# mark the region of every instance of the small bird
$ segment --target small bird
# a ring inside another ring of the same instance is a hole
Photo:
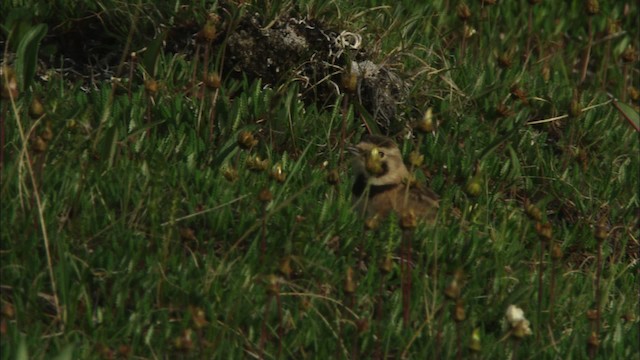
[[[376,135],[365,135],[357,145],[348,147],[348,150],[354,155],[352,164],[355,175],[355,181],[352,188],[352,192],[356,209],[361,213],[370,217],[376,215],[385,217],[394,210],[401,217],[407,210],[412,210],[418,221],[434,222],[439,205],[437,195],[425,186],[415,182],[404,163],[401,152],[393,140],[387,137]]]

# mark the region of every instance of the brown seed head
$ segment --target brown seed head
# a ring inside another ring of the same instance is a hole
[[[630,43],[621,55],[623,62],[627,63],[631,63],[637,61],[638,57],[638,54],[633,46]]]
[[[537,222],[535,226],[536,231],[539,236],[540,240],[545,242],[551,240],[552,238],[552,228],[551,224],[547,222],[545,223]]]
[[[159,88],[159,84],[156,80],[152,79],[149,79],[144,81],[145,90],[146,90],[148,94],[152,96],[156,94],[158,92]]]
[[[404,230],[412,230],[416,228],[417,226],[417,218],[415,213],[413,209],[409,209],[404,211],[401,217],[400,222],[400,227]]]
[[[279,291],[280,280],[277,275],[271,274],[267,276],[266,281],[266,285],[267,293],[271,295],[277,294]]]
[[[544,81],[547,84],[550,79],[551,71],[551,68],[550,67],[546,61],[541,70],[541,74]]]
[[[208,42],[213,41],[216,37],[217,34],[216,23],[212,20],[211,19],[206,22],[201,31],[201,36],[204,40]]]
[[[621,31],[621,20],[609,19],[608,18],[606,31],[608,36],[611,36]]]
[[[466,314],[463,301],[461,299],[457,299],[453,314],[454,320],[457,322],[461,322],[465,320],[466,318]]]
[[[417,168],[421,166],[423,164],[424,160],[424,155],[422,155],[417,151],[413,150],[409,155],[409,162],[413,167]]]
[[[269,160],[267,159],[262,160],[258,155],[251,157],[247,158],[246,163],[246,164],[250,171],[261,172],[266,170],[269,164]]]
[[[32,146],[33,150],[37,153],[42,153],[46,151],[48,146],[47,142],[40,136],[36,136],[32,141]]]
[[[528,217],[529,217],[533,220],[538,221],[538,222],[542,220],[542,212],[536,205],[531,203],[528,198],[524,200],[524,205],[525,211]]]
[[[366,230],[376,230],[379,226],[380,222],[380,218],[378,214],[374,214],[373,216],[367,218],[364,223],[364,226]]]
[[[526,105],[528,102],[527,96],[528,96],[526,91],[521,88],[517,85],[513,85],[511,88],[511,95],[519,100]]]
[[[596,309],[588,309],[586,313],[586,316],[589,321],[596,321],[598,318],[598,310]]]
[[[498,55],[497,60],[496,58],[499,67],[503,69],[506,69],[511,67],[512,63],[512,57],[509,53],[505,52]]]
[[[237,143],[242,149],[249,150],[256,146],[258,143],[258,141],[250,131],[241,131],[238,135],[237,139]]]
[[[387,274],[391,272],[393,269],[393,259],[391,254],[387,253],[382,261],[380,265],[380,269],[383,274]]]
[[[271,177],[279,183],[283,183],[286,179],[286,173],[283,172],[281,164],[277,164],[272,170],[270,174]]]
[[[219,88],[221,84],[221,80],[219,75],[216,72],[207,74],[204,80],[205,85],[211,90],[214,90]]]
[[[15,73],[11,67],[3,66],[0,70],[0,79],[1,97],[5,99],[11,99],[9,98],[17,99],[19,92],[17,80]]]
[[[586,0],[586,11],[589,16],[592,16],[598,14],[600,10],[598,0]]]
[[[435,130],[435,126],[433,118],[432,108],[430,106],[426,111],[421,120],[416,123],[415,128],[418,131],[424,133],[430,133],[434,131]]]
[[[507,105],[503,103],[499,103],[496,109],[496,114],[500,117],[509,117],[515,115],[515,112]]]
[[[460,296],[461,292],[461,288],[459,285],[458,280],[454,277],[444,290],[446,297],[452,300],[457,300]]]
[[[239,177],[238,173],[236,169],[232,167],[224,167],[223,171],[223,175],[227,181],[231,182],[235,182]]]
[[[354,273],[353,268],[349,266],[346,271],[346,275],[345,279],[344,290],[346,293],[351,294],[355,292],[356,288],[356,284],[354,280]]]
[[[456,8],[456,12],[458,17],[461,21],[465,22],[470,18],[472,14],[470,9],[466,3],[462,2],[461,1]]]
[[[343,90],[347,93],[351,93],[352,94],[356,92],[358,77],[356,73],[351,70],[346,70],[342,75],[342,86]]]
[[[476,353],[480,352],[482,349],[481,344],[480,329],[477,328],[473,330],[469,346],[470,350],[471,350]]]
[[[45,112],[44,107],[40,101],[37,97],[34,97],[30,105],[29,110],[29,114],[32,119],[37,119],[46,113]]]
[[[640,90],[639,90],[635,87],[631,85],[627,87],[627,92],[632,100],[637,102],[638,101],[640,100]]]
[[[340,178],[339,173],[337,169],[331,169],[327,174],[327,181],[330,185],[335,186],[339,184],[340,180]]]
[[[191,317],[193,322],[196,329],[201,329],[208,324],[208,320],[207,322],[206,317],[205,311],[202,309],[203,308],[190,306],[189,309],[190,314],[191,312]]]
[[[609,235],[609,228],[605,219],[602,219],[598,224],[595,229],[595,236],[598,241],[601,242],[607,239]]]
[[[292,272],[291,261],[291,257],[289,256],[285,256],[280,262],[279,271],[288,278],[289,278]]]
[[[273,195],[269,189],[267,188],[263,188],[259,193],[258,198],[260,201],[265,203],[269,202],[273,199]]]
[[[50,121],[47,121],[44,128],[40,134],[43,140],[48,141],[52,140],[53,136],[53,133]]]
[[[552,246],[551,251],[551,255],[552,259],[557,260],[561,260],[563,256],[563,252],[561,247],[559,244],[555,243]]]
[[[596,332],[592,332],[588,339],[587,346],[592,349],[597,349],[600,345],[600,340],[598,335]]]

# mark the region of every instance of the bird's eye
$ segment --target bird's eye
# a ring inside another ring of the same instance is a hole
[[[380,151],[379,150],[379,154],[380,158],[383,158],[385,156],[384,152]]]

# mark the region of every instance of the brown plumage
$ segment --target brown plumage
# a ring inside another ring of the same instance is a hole
[[[371,135],[365,135],[357,145],[350,147],[349,151],[353,154],[353,169],[355,176],[355,180],[352,190],[352,194],[357,211],[368,216],[378,215],[384,217],[394,210],[400,216],[411,208],[419,221],[434,222],[439,205],[437,195],[427,187],[410,180],[412,177],[404,163],[401,152],[393,140],[383,136]]]

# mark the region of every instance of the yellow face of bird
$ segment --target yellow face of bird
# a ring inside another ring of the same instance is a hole
[[[368,183],[372,185],[386,185],[400,183],[402,179],[408,176],[408,172],[404,163],[399,149],[395,143],[390,139],[382,136],[365,136],[360,143],[350,148],[350,150],[353,154],[353,169],[356,176],[364,176]]]

